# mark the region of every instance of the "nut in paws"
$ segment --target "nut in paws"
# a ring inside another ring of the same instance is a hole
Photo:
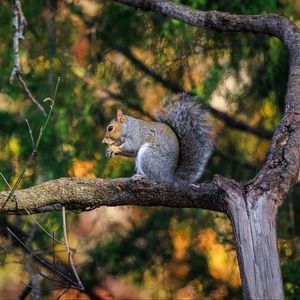
[[[114,156],[116,154],[110,149],[109,148],[106,152],[106,157],[110,158]]]

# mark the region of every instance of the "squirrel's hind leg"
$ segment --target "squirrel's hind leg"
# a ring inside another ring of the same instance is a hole
[[[159,153],[154,149],[152,148],[150,144],[146,143],[139,149],[136,161],[136,169],[138,178],[143,178],[151,180],[159,181],[172,182],[174,173],[174,162],[170,161],[171,157],[167,152],[162,151]]]

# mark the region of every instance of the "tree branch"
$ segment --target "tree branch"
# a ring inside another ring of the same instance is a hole
[[[166,183],[159,183],[146,180],[134,181],[130,179],[116,179],[112,180],[80,178],[62,178],[60,179],[52,180],[30,188],[15,191],[14,195],[4,206],[1,213],[24,214],[26,213],[25,209],[33,213],[38,213],[42,207],[42,212],[60,209],[60,205],[64,205],[68,209],[80,210],[81,211],[93,209],[102,206],[118,206],[127,205],[150,206],[161,206],[177,208],[181,207],[192,208],[202,208],[222,212],[226,212],[226,204],[224,200],[224,192],[220,189],[216,183],[188,184],[177,185]],[[6,202],[9,192],[0,192],[0,206]]]
[[[204,12],[206,11],[196,10],[184,5],[165,0],[116,0],[117,2],[145,10],[149,10],[157,12],[161,14],[181,21],[190,25],[222,32],[241,32],[264,33],[269,35],[278,37],[287,47],[291,51],[296,49],[291,42],[291,38],[295,43],[297,39],[294,34],[298,30],[295,24],[283,17],[275,14],[261,15],[238,15],[226,12],[212,11]]]

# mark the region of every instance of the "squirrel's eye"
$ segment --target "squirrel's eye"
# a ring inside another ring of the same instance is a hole
[[[111,125],[109,126],[108,127],[107,129],[109,133],[110,132],[115,128]]]

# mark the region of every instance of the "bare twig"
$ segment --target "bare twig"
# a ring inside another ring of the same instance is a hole
[[[18,79],[18,80],[23,88],[28,97],[33,101],[33,103],[37,105],[37,106],[43,114],[45,116],[47,116],[46,112],[42,106],[35,98],[32,94],[28,87],[27,86],[26,82],[23,79],[19,70],[16,71],[16,75]]]
[[[31,154],[20,173],[16,182],[12,188],[10,193],[7,199],[3,204],[0,209],[0,212],[6,204],[13,196],[15,191],[19,185],[23,178],[26,170],[33,160],[38,150],[39,145],[44,132],[46,128],[53,110],[56,98],[58,88],[60,80],[60,77],[58,77],[53,99],[49,98],[45,98],[44,102],[49,101],[51,102],[50,106],[50,110],[48,114],[44,124],[41,128],[36,142]],[[33,143],[34,145],[34,140],[32,136]],[[27,125],[29,124],[27,120]]]
[[[6,184],[11,190],[12,188],[5,177],[1,171],[0,174],[0,175]]]
[[[79,286],[79,284],[75,282],[74,281],[59,270],[53,265],[51,264],[46,260],[42,258],[33,252],[22,240],[7,227],[7,230],[10,235],[21,245],[23,249],[30,253],[32,257],[44,267],[48,270],[58,275],[65,281],[69,284],[70,284],[70,287],[77,289],[82,290],[82,286]]]
[[[66,248],[66,249],[68,256],[68,263],[70,264],[73,271],[74,275],[76,278],[78,283],[82,288],[84,291],[84,288],[77,271],[74,264],[69,247],[67,234],[66,221],[66,215],[65,206],[62,206],[62,213],[63,227],[64,237]]]
[[[33,151],[30,158],[32,158],[35,154],[40,143],[43,132],[41,128],[38,138],[38,142],[36,146],[35,143],[33,136],[32,129],[27,119],[25,119],[25,120],[27,124],[30,136],[32,143]],[[60,241],[54,237],[55,236],[51,234],[36,220],[26,208],[25,210],[28,215],[39,228],[56,242],[63,245],[66,243]],[[0,175],[11,190],[11,194],[16,189],[16,185],[12,188],[9,184],[4,175],[0,171]],[[54,102],[56,101],[49,98],[45,98],[46,101],[51,100],[50,110],[49,117],[53,108]],[[54,99],[56,98],[57,90],[60,78],[58,78],[58,80],[54,95]],[[42,128],[45,129],[49,118],[47,118],[46,122]],[[18,179],[20,182],[22,179],[21,175]]]
[[[50,282],[56,283],[60,285],[62,284],[61,280],[57,274],[53,274],[55,275],[57,279],[52,278],[48,276],[41,272],[37,272],[39,275]],[[56,265],[54,264],[53,264],[54,266]],[[60,287],[56,288],[59,289],[59,288]]]
[[[25,17],[23,13],[21,4],[20,0],[12,0],[13,19],[12,24],[13,22],[13,29],[14,33],[13,38],[14,60],[14,65],[9,80],[11,84],[16,76],[20,84],[23,88],[28,97],[32,100],[34,104],[36,104],[39,109],[45,117],[47,115],[44,109],[41,104],[37,101],[30,91],[22,77],[21,74],[20,60],[19,53],[19,41],[24,38],[24,30],[27,24]]]
[[[33,136],[31,127],[28,120],[26,118],[25,120],[27,124],[30,136],[32,143],[32,147],[34,151],[35,148],[35,144]]]
[[[52,278],[48,276],[41,272],[41,270],[36,271],[39,275],[45,279],[60,285],[52,289],[44,287],[43,286],[43,290],[53,291],[54,290],[68,288],[72,288],[79,289],[75,286],[70,285],[70,282],[65,279],[62,275],[63,273],[67,277],[67,275],[70,271],[68,265],[62,263],[58,266],[55,265],[55,263],[51,263],[47,258],[47,254],[41,255],[37,254],[35,250],[34,255],[32,255],[33,251],[22,241],[26,240],[28,235],[23,231],[16,227],[12,225],[5,219],[1,218],[0,221],[0,236],[11,239],[11,243],[15,248],[19,248],[23,250],[27,253],[39,264],[47,270],[51,274],[57,278]],[[91,299],[99,300],[101,298],[95,295],[92,290],[87,289],[85,292],[87,295],[91,295]],[[24,284],[24,289],[27,285],[29,289],[32,288],[31,283],[21,283]],[[13,231],[14,236],[10,235]],[[26,298],[20,298],[21,300]],[[19,297],[22,295],[21,293]]]
[[[55,236],[51,234],[38,222],[26,208],[25,211],[26,211],[28,215],[39,228],[50,237],[56,242],[60,244],[65,245],[65,244],[66,243],[62,242],[54,237]]]

